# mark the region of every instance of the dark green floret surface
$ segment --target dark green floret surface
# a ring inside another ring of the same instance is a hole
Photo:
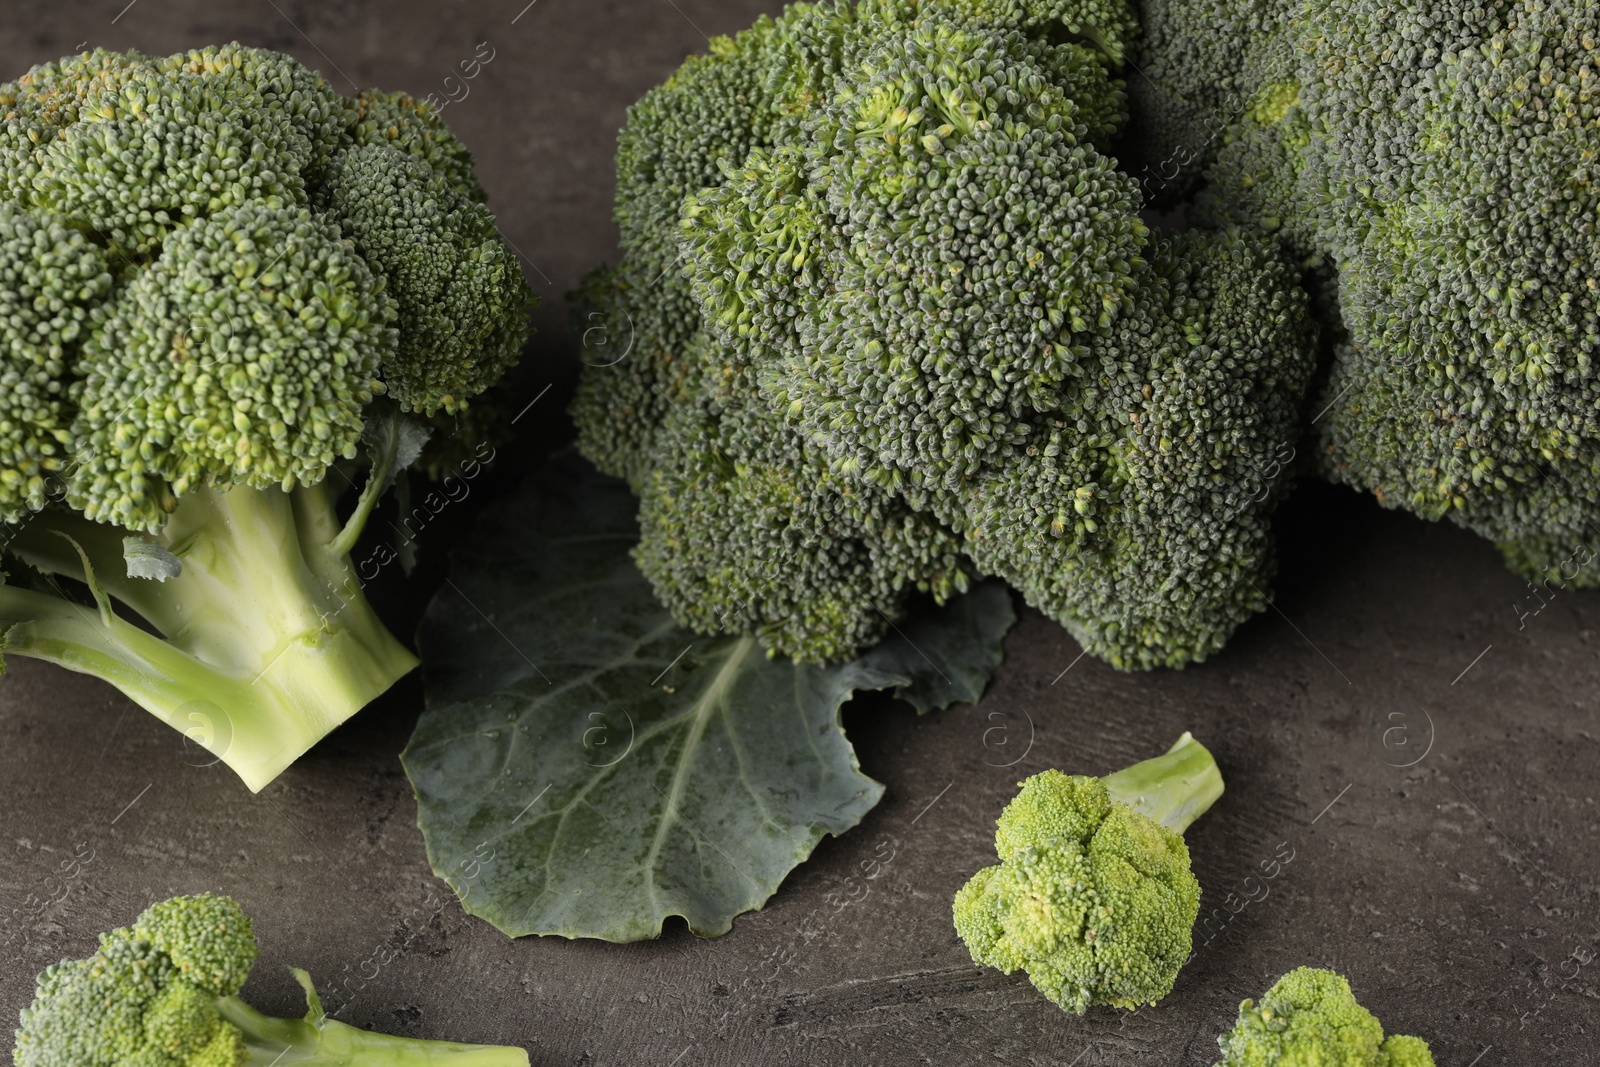
[[[1247,226],[1276,236],[1289,256],[1324,278],[1319,305],[1337,344],[1317,403],[1316,458],[1323,475],[1428,519],[1448,519],[1497,543],[1514,570],[1554,588],[1600,584],[1594,553],[1600,538],[1600,205],[1595,180],[1600,147],[1600,16],[1592,5],[1551,4],[1541,0],[1460,0],[1423,4],[1370,1],[1145,0],[1140,66],[1150,77],[1133,85],[1136,139],[1157,154],[1178,152],[1195,108],[1213,116],[1213,131],[1178,187],[1200,187],[1195,216],[1206,224]]]
[[[628,478],[643,500],[642,566],[678,619],[704,632],[759,633],[770,652],[813,662],[848,658],[882,635],[919,589],[941,599],[981,575],[1000,575],[1102,657],[1124,668],[1180,665],[1213,653],[1241,621],[1265,605],[1273,567],[1268,521],[1290,475],[1279,457],[1300,433],[1317,336],[1297,269],[1270,239],[1226,229],[1169,240],[1150,232],[1138,183],[1108,151],[1128,117],[1122,64],[1137,37],[1134,11],[1122,4],[872,0],[796,5],[698,56],[633,106],[619,140],[617,208],[624,258],[590,277],[577,297],[585,365],[573,410],[582,450],[605,471]]]

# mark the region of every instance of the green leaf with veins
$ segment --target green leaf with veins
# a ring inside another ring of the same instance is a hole
[[[429,610],[419,637],[427,664],[427,707],[402,758],[418,798],[420,822],[432,867],[455,888],[465,908],[510,935],[545,934],[627,941],[657,937],[668,916],[679,915],[702,937],[726,933],[735,915],[760,907],[826,833],[840,834],[860,821],[882,796],[883,787],[863,774],[839,723],[839,709],[857,690],[897,688],[919,705],[942,706],[978,693],[999,659],[999,641],[1013,618],[1008,594],[988,587],[900,628],[899,650],[824,669],[768,659],[753,638],[705,637],[679,627],[656,600],[628,554],[637,539],[636,503],[623,482],[603,477],[569,450],[485,514],[478,529],[453,556],[451,579]]]

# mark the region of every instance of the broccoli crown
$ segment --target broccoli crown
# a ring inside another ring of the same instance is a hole
[[[1271,563],[1266,519],[1284,481],[1278,455],[1294,438],[1311,368],[1312,327],[1293,272],[1272,242],[1229,234],[1170,243],[1151,241],[1135,183],[1099,148],[1123,123],[1123,85],[1113,76],[1134,24],[1125,5],[984,0],[866,0],[795,6],[699,56],[635,105],[619,140],[617,217],[626,251],[621,265],[592,275],[579,298],[588,345],[574,413],[582,449],[604,470],[627,477],[643,498],[645,570],[679,619],[706,631],[761,633],[773,651],[845,658],[881,630],[905,589],[954,589],[972,571],[1002,575],[1103,657],[1126,668],[1183,663],[1210,653],[1263,601]],[[797,543],[829,546],[832,529],[856,548],[829,548],[836,573],[791,583],[770,568],[779,514]],[[730,478],[776,467],[748,461],[755,440],[791,474],[734,490]],[[843,612],[837,598],[853,582],[861,606]]]
[[[1513,567],[1532,577],[1598,584],[1600,571],[1574,561],[1600,530],[1600,327],[1600,205],[1593,179],[1600,108],[1594,92],[1600,13],[1530,0],[1459,0],[1420,7],[1355,0],[1277,0],[1267,18],[1257,4],[1241,1],[1211,6],[1276,43],[1273,64],[1228,63],[1179,41],[1178,33],[1145,46],[1155,81],[1178,87],[1227,69],[1249,106],[1227,119],[1200,204],[1203,219],[1275,230],[1296,257],[1315,259],[1336,273],[1336,315],[1342,335],[1321,402],[1319,462],[1325,474],[1430,519],[1448,518],[1499,543]],[[1174,27],[1189,5],[1172,4]],[[1159,125],[1159,107],[1143,116]]]
[[[1343,46],[1383,51],[1380,65],[1350,65],[1307,86],[1307,106],[1319,126],[1307,171],[1326,201],[1317,232],[1340,267],[1341,308],[1351,336],[1327,388],[1343,391],[1323,431],[1328,474],[1430,518],[1446,516],[1502,544],[1511,562],[1530,576],[1548,576],[1600,527],[1600,198],[1593,181],[1600,144],[1600,103],[1593,83],[1600,64],[1600,11],[1533,2],[1493,5],[1455,2],[1440,11],[1387,13],[1358,2],[1337,28],[1307,14],[1306,34],[1318,34],[1309,57],[1322,66]],[[1575,567],[1565,577],[1600,585],[1600,571]],[[1374,106],[1401,116],[1391,128],[1372,121]]]
[[[7,309],[1,348],[0,517],[40,508],[51,475],[66,482],[68,503],[96,519],[154,531],[180,496],[192,488],[316,484],[336,458],[354,456],[367,402],[382,392],[418,412],[454,411],[512,365],[526,336],[531,293],[486,210],[466,152],[429,108],[402,96],[368,93],[352,102],[287,55],[233,44],[163,57],[100,50],[42,65],[0,89],[0,266]]]
[[[1241,1003],[1236,1027],[1218,1040],[1224,1058],[1216,1067],[1271,1067],[1275,1065],[1340,1065],[1344,1067],[1433,1067],[1434,1061],[1427,1043],[1419,1038],[1395,1035],[1385,1038],[1380,1022],[1356,1001],[1347,979],[1331,971],[1302,967],[1285,974],[1258,1002],[1247,998]]]
[[[801,125],[832,97],[836,79],[860,63],[885,32],[935,22],[1029,29],[1041,42],[1053,26],[1066,27],[1095,44],[1036,45],[1035,58],[1059,85],[1070,89],[1084,135],[1108,139],[1124,118],[1120,83],[1109,78],[1105,49],[1120,47],[1131,31],[1131,16],[1121,2],[1102,5],[1093,0],[1018,3],[1014,0],[867,0],[859,4],[829,1],[792,4],[776,19],[765,17],[737,36],[713,39],[708,55],[694,57],[630,108],[618,142],[615,216],[626,253],[620,266],[595,272],[576,293],[577,327],[585,334],[586,366],[573,407],[581,448],[600,468],[639,485],[655,450],[655,432],[679,393],[685,348],[704,328],[704,318],[681,260],[678,219],[686,198],[722,183],[724,168],[742,164],[753,150],[769,150],[801,139]]]
[[[88,959],[57,963],[40,974],[34,1003],[23,1011],[14,1054],[19,1067],[209,1067],[241,1067],[247,1060],[243,1034],[220,1013],[217,1000],[238,994],[258,955],[250,921],[232,898],[204,894],[171,899],[147,909],[132,926],[101,935],[99,950]]]
[[[1081,1014],[1095,1003],[1131,1009],[1167,995],[1190,952],[1192,927],[1198,914],[1200,887],[1190,870],[1189,853],[1181,835],[1123,803],[1114,802],[1102,780],[1050,770],[1027,779],[999,818],[995,840],[1001,863],[981,870],[958,892],[954,904],[955,925],[976,963],[1010,973],[1023,968],[1039,991],[1066,1010]]]

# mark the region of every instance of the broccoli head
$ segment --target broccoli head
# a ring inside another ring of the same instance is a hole
[[[1332,276],[1327,313],[1338,344],[1320,408],[1318,461],[1325,476],[1429,519],[1448,519],[1498,543],[1511,566],[1530,578],[1597,586],[1600,569],[1590,565],[1600,538],[1600,393],[1593,367],[1600,352],[1600,201],[1592,181],[1600,110],[1592,87],[1600,43],[1600,13],[1528,0],[1490,4],[1461,0],[1418,7],[1359,0],[1279,0],[1268,15],[1253,1],[1209,4],[1272,43],[1270,65],[1220,60],[1217,46],[1190,47],[1179,32],[1147,42],[1148,71],[1172,91],[1227,68],[1246,105],[1225,117],[1198,205],[1201,222],[1256,226],[1278,235],[1294,258],[1316,262]],[[1180,24],[1187,4],[1155,5]],[[1164,111],[1153,105],[1139,119],[1159,127]]]
[[[1063,1008],[1080,1015],[1095,1003],[1129,1009],[1158,1001],[1170,992],[1179,970],[1188,958],[1201,895],[1181,833],[1223,794],[1223,781],[1210,753],[1187,733],[1166,754],[1103,778],[1067,775],[1052,769],[1027,779],[999,817],[995,841],[1001,863],[978,871],[954,897],[954,922],[975,963],[1010,973],[1022,968],[1039,991]]]
[[[1132,13],[1119,3],[867,0],[792,7],[691,62],[633,107],[620,139],[617,213],[626,254],[618,267],[593,274],[580,297],[589,343],[574,411],[581,447],[603,470],[629,478],[649,515],[640,552],[654,586],[681,620],[704,631],[761,633],[770,650],[803,659],[848,658],[893,620],[901,589],[959,589],[968,574],[999,574],[1116,666],[1181,665],[1217,650],[1240,621],[1263,607],[1273,559],[1267,521],[1287,479],[1278,455],[1297,437],[1315,337],[1297,276],[1271,240],[1227,234],[1156,240],[1142,220],[1138,185],[1102,149],[1126,117],[1117,64],[1131,41]],[[770,485],[731,495],[725,472],[743,472],[742,444],[759,437],[804,462],[803,492],[785,475],[784,501],[804,499],[805,516],[774,510]],[[857,548],[836,552],[834,574],[771,569],[776,514],[805,542],[825,513],[856,515],[836,526]],[[860,607],[841,611],[837,596],[854,583]],[[720,608],[733,588],[747,611]]]
[[[348,557],[377,498],[414,453],[379,446],[413,416],[453,416],[515,363],[528,333],[533,296],[483,202],[467,153],[430,108],[400,95],[369,93],[350,101],[287,55],[233,44],[163,57],[99,50],[38,67],[0,89],[0,524],[0,552],[48,576],[42,589],[0,585],[0,654],[32,656],[103,677],[160,717],[200,739],[256,789],[416,664],[375,618]],[[364,493],[343,523],[327,476],[357,457],[373,467]],[[60,596],[59,576],[87,585],[98,612]],[[123,620],[112,600],[142,616],[148,628]]]
[[[1331,971],[1302,967],[1285,974],[1258,1002],[1247,998],[1241,1003],[1236,1027],[1218,1039],[1224,1058],[1216,1067],[1272,1067],[1278,1065],[1361,1067],[1435,1067],[1427,1042],[1415,1037],[1392,1035],[1385,1038],[1380,1022],[1356,1001],[1347,979]]]
[[[1051,407],[1074,362],[1074,346],[1130,306],[1134,265],[1146,234],[1133,184],[1082,139],[1077,107],[1036,57],[1045,48],[1017,34],[932,20],[881,36],[800,128],[800,141],[728,169],[724,182],[684,201],[683,253],[708,323],[724,343],[763,363],[769,393],[807,438],[831,452],[836,465],[891,488],[954,489],[1018,444],[1032,412]]]
[[[266,1018],[237,998],[259,955],[251,923],[234,899],[207,893],[173,898],[150,907],[130,926],[101,935],[98,952],[84,960],[64,960],[39,974],[34,1002],[22,1012],[14,1053],[18,1067],[241,1067],[274,1063],[361,1067],[459,1063],[463,1067],[528,1067],[522,1049],[419,1040],[371,1033],[325,1017],[308,974],[297,969],[292,972],[305,991],[310,1009],[303,1020]]]

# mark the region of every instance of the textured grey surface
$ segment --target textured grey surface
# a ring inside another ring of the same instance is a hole
[[[1345,492],[1309,485],[1288,505],[1278,608],[1247,625],[1224,655],[1185,672],[1122,676],[1086,658],[1060,628],[1026,612],[986,700],[920,720],[892,701],[863,702],[846,715],[866,771],[887,784],[886,801],[846,838],[826,841],[763,912],[741,918],[727,937],[701,942],[679,928],[657,942],[627,946],[532,939],[513,942],[461,912],[427,868],[398,754],[421,703],[414,681],[369,709],[256,798],[221,767],[201,768],[175,735],[96,681],[18,660],[0,689],[0,1016],[13,1017],[45,963],[92,950],[94,936],[168,894],[211,889],[235,894],[256,918],[264,958],[246,994],[268,1011],[297,1011],[288,964],[310,968],[346,1021],[406,1034],[525,1044],[537,1064],[1066,1064],[1205,1065],[1240,1000],[1300,963],[1339,967],[1391,1029],[1429,1038],[1442,1067],[1600,1063],[1591,1036],[1600,1025],[1600,869],[1595,770],[1600,679],[1600,595],[1561,593],[1520,629],[1513,604],[1528,594],[1486,545],[1456,530],[1385,512]],[[546,302],[526,378],[530,398],[552,381],[528,455],[562,431],[556,411],[573,365],[560,294],[614,247],[608,212],[612,137],[627,104],[712,33],[733,31],[777,4],[750,0],[499,0],[489,3],[346,0],[68,0],[0,5],[0,68],[7,76],[85,43],[162,52],[235,38],[290,51],[334,80],[427,93],[486,40],[496,56],[446,116],[479,156],[481,177]],[[1188,834],[1215,933],[1159,1009],[1073,1018],[1044,1003],[1023,980],[972,968],[946,917],[953,890],[990,856],[993,818],[1020,776],[1051,766],[1098,773],[1157,752],[1187,727],[1213,747],[1230,785],[1226,798]],[[438,570],[382,591],[389,617],[409,626]]]

